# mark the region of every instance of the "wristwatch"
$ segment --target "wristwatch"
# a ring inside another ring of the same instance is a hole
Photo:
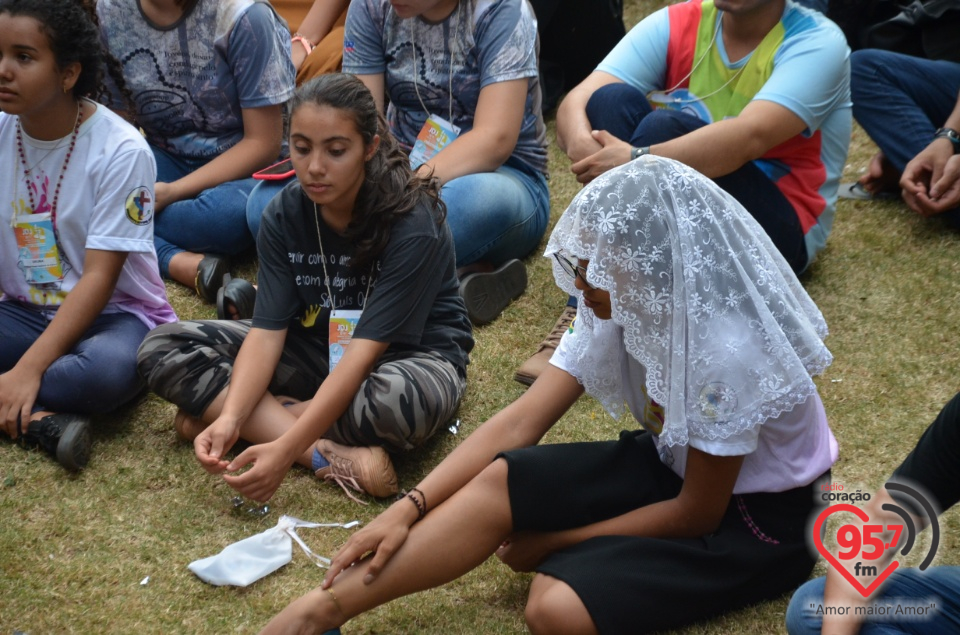
[[[641,156],[646,154],[650,154],[650,147],[648,146],[646,147],[632,147],[630,154],[630,160],[633,161]],[[960,141],[960,138],[957,139]]]
[[[935,132],[934,139],[945,138],[949,140],[953,146],[953,154],[960,154],[960,133],[953,129],[949,128],[940,128]]]

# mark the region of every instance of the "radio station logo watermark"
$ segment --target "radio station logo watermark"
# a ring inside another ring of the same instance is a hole
[[[813,522],[811,536],[815,548],[836,571],[864,598],[868,598],[901,564],[896,558],[908,556],[917,546],[918,527],[910,513],[898,504],[885,503],[879,508],[885,511],[884,520],[875,519],[859,505],[868,504],[872,497],[869,493],[845,491],[841,483],[822,483],[818,493],[822,501],[832,503],[821,512]],[[891,481],[885,484],[886,490],[900,501],[911,501],[915,516],[922,510],[923,519],[930,527],[930,538],[927,552],[916,569],[924,572],[931,564],[939,547],[940,531],[937,514],[933,506],[921,492],[910,486]],[[893,606],[856,607],[866,615],[882,614],[924,618],[937,610],[935,603],[914,598]],[[827,522],[832,515],[846,512],[855,515],[855,520],[841,524],[833,534],[827,536]],[[844,607],[830,607],[830,610],[843,612]],[[834,552],[828,545],[833,543],[837,546]]]

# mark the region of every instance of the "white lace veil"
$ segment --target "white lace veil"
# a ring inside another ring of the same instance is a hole
[[[593,286],[610,292],[613,320],[599,320],[589,308],[580,305],[570,368],[580,382],[615,417],[623,412],[624,390],[620,383],[623,350],[645,366],[647,395],[665,407],[665,419],[660,441],[672,445],[687,445],[689,435],[713,440],[724,439],[757,426],[805,401],[816,389],[810,376],[822,372],[833,360],[822,340],[828,332],[824,319],[764,230],[733,197],[690,167],[668,159],[648,155],[599,176],[579,193],[558,221],[544,254],[554,261],[554,276],[561,289],[579,297],[571,278],[551,256],[557,252],[589,261],[585,278]]]

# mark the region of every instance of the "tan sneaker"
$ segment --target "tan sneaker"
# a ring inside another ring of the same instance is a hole
[[[316,471],[316,476],[321,479],[338,483],[351,498],[360,502],[347,488],[366,493],[379,498],[389,497],[398,493],[398,479],[390,458],[386,451],[380,446],[361,447],[345,446],[327,439],[320,439],[314,448],[331,464]]]
[[[576,317],[576,307],[566,306],[553,328],[541,343],[537,352],[523,363],[516,373],[514,378],[517,382],[530,386],[547,366],[564,333],[568,330]]]

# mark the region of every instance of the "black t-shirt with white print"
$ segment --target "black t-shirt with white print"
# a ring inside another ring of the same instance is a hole
[[[353,249],[348,240],[331,229],[314,213],[314,206],[295,180],[268,204],[264,212],[258,238],[259,271],[257,297],[253,321],[253,327],[274,330],[288,328],[309,330],[314,336],[327,342],[332,291],[334,309],[364,310],[353,337],[390,343],[390,349],[438,353],[464,372],[473,343],[471,326],[458,290],[453,241],[446,223],[438,225],[426,199],[396,222],[385,248],[373,264],[356,269],[349,264]],[[323,265],[329,278],[329,292]]]

